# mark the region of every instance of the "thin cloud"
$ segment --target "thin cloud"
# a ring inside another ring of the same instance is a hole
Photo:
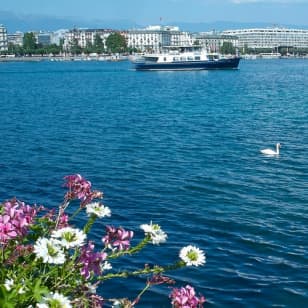
[[[231,0],[231,2],[237,4],[254,3],[265,3],[270,4],[268,3],[285,4],[304,3],[308,3],[308,0]]]

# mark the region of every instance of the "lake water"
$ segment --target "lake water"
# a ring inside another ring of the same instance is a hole
[[[115,268],[136,268],[148,264],[167,264],[176,259],[181,248],[189,244],[197,245],[207,253],[207,264],[201,268],[188,268],[169,273],[179,286],[190,284],[207,298],[207,307],[308,307],[308,60],[271,60],[241,61],[239,70],[226,71],[168,72],[135,72],[128,62],[70,62],[0,63],[0,134],[1,138],[0,167],[1,180],[0,199],[4,200],[15,196],[29,204],[37,203],[52,207],[60,203],[64,194],[63,175],[79,173],[91,181],[94,188],[105,191],[104,203],[111,208],[113,216],[95,225],[92,234],[98,243],[104,232],[104,224],[120,225],[135,232],[137,240],[143,237],[138,225],[152,221],[159,224],[168,235],[167,243],[157,246],[150,246],[135,257],[119,260]],[[108,297],[135,296],[143,285],[143,277],[103,284],[102,295]],[[154,288],[144,295],[138,307],[169,307],[168,286]],[[282,143],[280,157],[266,157],[258,152],[265,147],[273,147],[278,142]]]

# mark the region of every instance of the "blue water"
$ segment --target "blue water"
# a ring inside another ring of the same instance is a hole
[[[15,196],[31,204],[37,203],[52,207],[60,203],[64,193],[62,177],[67,174],[80,173],[92,182],[94,187],[104,191],[106,203],[112,210],[112,217],[95,226],[93,237],[99,243],[105,223],[119,225],[135,231],[137,240],[143,235],[138,225],[154,220],[168,235],[168,243],[155,247],[151,246],[135,257],[119,260],[116,268],[136,268],[148,264],[166,264],[175,260],[181,247],[192,243],[207,252],[207,266],[179,270],[169,274],[178,281],[177,286],[191,284],[207,298],[207,307],[308,307],[308,86],[308,60],[283,60],[241,61],[239,70],[231,71],[166,72],[135,72],[128,63],[79,62],[0,63],[0,132],[1,136],[0,169],[1,178],[0,199],[4,200]],[[143,284],[144,278],[114,281],[112,288],[108,282],[102,287],[102,294],[107,297],[128,296],[133,299]],[[168,307],[169,287],[155,287],[142,298],[139,307]],[[275,158],[262,156],[258,151],[265,147],[273,147],[276,142],[282,142],[281,155]]]

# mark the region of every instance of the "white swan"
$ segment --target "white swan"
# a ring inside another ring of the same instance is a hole
[[[280,142],[279,144],[278,142],[276,145],[276,151],[275,151],[271,149],[264,149],[260,151],[262,154],[271,155],[279,155],[279,150],[281,146]]]

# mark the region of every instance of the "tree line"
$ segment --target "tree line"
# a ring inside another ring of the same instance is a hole
[[[2,51],[3,54],[9,53],[17,56],[32,55],[47,55],[51,54],[56,55],[68,52],[75,55],[97,53],[97,54],[110,53],[130,53],[136,50],[128,48],[125,37],[119,33],[116,32],[109,35],[106,39],[105,44],[102,39],[98,34],[95,35],[93,43],[89,41],[84,48],[79,46],[77,38],[70,42],[69,47],[64,47],[64,41],[62,38],[59,45],[55,44],[45,45],[36,43],[36,38],[33,32],[29,32],[24,34],[22,46],[9,43],[8,47],[8,51]]]

